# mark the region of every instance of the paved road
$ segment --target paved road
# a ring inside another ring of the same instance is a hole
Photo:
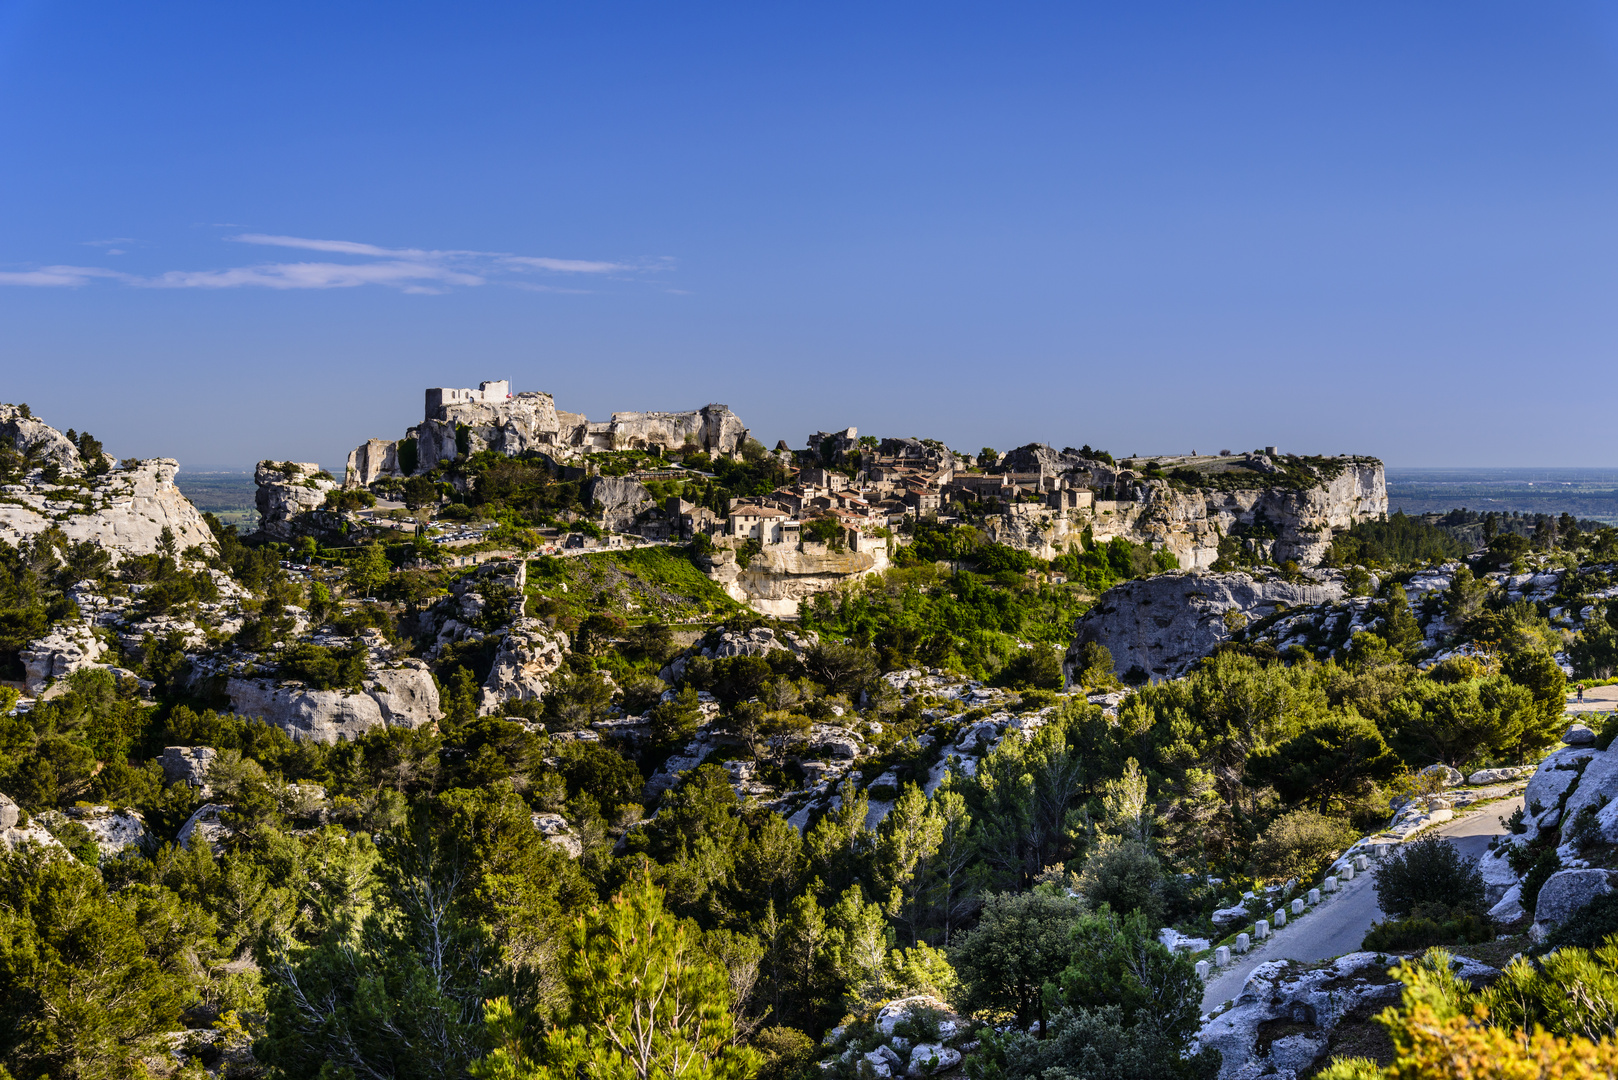
[[[1282,958],[1314,963],[1358,950],[1372,923],[1381,917],[1374,889],[1374,871],[1358,875],[1313,911],[1275,933],[1269,941],[1208,981],[1202,1006],[1205,1012],[1237,996],[1252,970],[1261,963]],[[1489,839],[1504,832],[1499,820],[1523,804],[1521,796],[1492,803],[1475,812],[1442,825],[1430,832],[1452,842],[1462,853],[1475,859],[1487,849]]]

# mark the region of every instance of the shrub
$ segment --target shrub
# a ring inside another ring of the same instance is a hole
[[[754,1047],[765,1055],[764,1063],[757,1075],[758,1080],[795,1080],[815,1058],[816,1044],[810,1036],[794,1028],[776,1025],[762,1029],[752,1041]]]
[[[1367,951],[1411,951],[1441,945],[1479,943],[1491,940],[1495,933],[1489,919],[1475,910],[1464,907],[1448,908],[1441,904],[1417,906],[1408,918],[1393,919],[1373,924],[1360,947]]]
[[[1087,860],[1080,877],[1078,889],[1090,904],[1098,907],[1104,903],[1119,913],[1141,912],[1156,924],[1161,918],[1163,908],[1162,889],[1164,875],[1158,860],[1145,844],[1133,839],[1109,844],[1105,843]]]
[[[1272,822],[1260,837],[1254,852],[1255,868],[1261,876],[1272,879],[1295,878],[1300,881],[1312,880],[1357,838],[1354,831],[1346,822],[1311,810],[1299,809],[1283,815]]]
[[[1387,856],[1376,869],[1375,884],[1379,905],[1384,913],[1399,918],[1410,917],[1417,908],[1431,905],[1480,913],[1484,912],[1484,884],[1477,866],[1449,843],[1436,837],[1428,837],[1404,845]]]
[[[1537,948],[1535,952],[1549,952],[1568,946],[1590,949],[1599,947],[1611,936],[1618,935],[1618,892],[1612,892],[1597,898],[1575,913],[1563,924],[1554,929]]]

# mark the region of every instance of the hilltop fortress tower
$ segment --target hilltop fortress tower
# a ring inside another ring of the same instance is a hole
[[[688,412],[618,412],[608,422],[591,422],[583,415],[558,410],[550,393],[527,391],[512,394],[508,380],[483,381],[476,389],[438,387],[426,389],[423,420],[398,441],[371,439],[349,454],[344,486],[363,487],[380,478],[426,472],[444,462],[486,450],[516,456],[531,451],[565,462],[591,452],[696,446],[714,456],[736,456],[750,432],[726,405],[712,404]]]

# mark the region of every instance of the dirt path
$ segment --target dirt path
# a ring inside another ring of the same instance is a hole
[[[1382,916],[1374,893],[1374,868],[1343,884],[1338,893],[1323,897],[1323,904],[1273,934],[1271,938],[1228,968],[1209,978],[1201,1008],[1206,1012],[1237,995],[1255,966],[1271,960],[1290,959],[1311,963],[1358,950],[1369,927]],[[1522,806],[1522,795],[1495,802],[1432,829],[1427,835],[1440,835],[1469,857],[1476,858],[1487,849],[1489,839],[1504,832],[1498,820]]]

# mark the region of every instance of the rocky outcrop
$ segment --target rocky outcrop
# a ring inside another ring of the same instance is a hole
[[[1346,1020],[1367,1020],[1384,1006],[1399,1002],[1402,986],[1379,978],[1388,965],[1384,956],[1365,952],[1348,954],[1320,968],[1301,972],[1293,961],[1269,961],[1254,969],[1232,1007],[1206,1021],[1197,1035],[1193,1050],[1216,1049],[1221,1057],[1219,1080],[1252,1080],[1258,1076],[1291,1077],[1303,1075],[1325,1055],[1333,1031]],[[1457,973],[1463,979],[1482,980],[1499,974],[1496,970],[1463,958]],[[1285,1035],[1262,1043],[1278,1021],[1286,1025]]]
[[[0,443],[28,460],[34,468],[53,466],[65,474],[76,475],[82,471],[83,465],[78,447],[63,434],[37,418],[25,414],[22,406],[0,404]]]
[[[54,681],[61,679],[79,669],[95,665],[106,649],[88,625],[75,623],[59,626],[46,636],[30,643],[19,654],[25,669],[25,687],[27,694],[38,696]]]
[[[59,813],[57,820],[69,820],[84,826],[92,836],[101,855],[109,857],[119,855],[128,845],[144,848],[152,842],[152,836],[141,814],[134,809],[105,806],[75,806]],[[41,815],[42,819],[48,821],[51,815]]]
[[[1172,678],[1181,675],[1246,623],[1274,613],[1282,605],[1293,607],[1336,601],[1345,595],[1340,573],[1316,571],[1299,582],[1275,577],[1256,577],[1245,572],[1223,573],[1173,572],[1127,582],[1107,591],[1078,623],[1076,637],[1064,665],[1071,686],[1082,645],[1092,641],[1111,651],[1117,673],[1126,677]]]
[[[328,493],[337,488],[337,483],[316,463],[266,461],[259,462],[255,471],[256,503],[260,518],[260,530],[266,537],[285,541],[299,534],[297,520],[300,516],[323,506]]]
[[[212,553],[217,546],[201,514],[172,482],[180,466],[172,459],[129,460],[102,474],[83,477],[71,486],[52,485],[36,472],[25,482],[0,487],[0,540],[15,545],[55,526],[72,542],[92,542],[114,556],[154,554],[161,548],[165,528],[171,534],[177,553],[195,546]]]
[[[538,619],[520,618],[507,632],[498,649],[489,675],[484,684],[480,711],[489,714],[497,713],[503,702],[513,700],[536,700],[549,690],[549,678],[562,665],[571,644],[565,632],[550,629]]]
[[[227,805],[210,803],[199,807],[179,830],[176,839],[180,846],[189,849],[197,842],[207,843],[215,855],[223,853],[225,843],[235,834],[222,818],[233,809]]]
[[[582,840],[560,814],[536,812],[531,816],[534,826],[545,838],[547,842],[555,846],[572,858],[579,858],[583,852]]]
[[[619,477],[595,477],[585,483],[582,494],[585,502],[592,512],[602,515],[603,527],[611,531],[625,531],[635,525],[637,516],[655,506],[655,501],[645,486],[637,481]]]
[[[409,658],[388,667],[368,670],[362,691],[309,689],[301,683],[264,678],[229,678],[224,689],[236,714],[260,718],[284,730],[294,739],[328,743],[350,740],[379,727],[419,728],[438,721],[442,715],[436,687],[426,663]]]
[[[199,790],[203,798],[207,798],[210,790],[207,784],[207,774],[218,754],[216,749],[207,746],[189,747],[171,746],[165,748],[160,758],[165,784],[184,783]]]
[[[812,543],[770,545],[754,556],[745,568],[738,565],[730,550],[718,551],[708,573],[733,598],[766,615],[777,617],[794,617],[801,601],[844,582],[887,569],[889,562],[887,547],[876,541],[868,550],[839,550]]]
[[[372,438],[349,453],[345,469],[344,488],[364,488],[384,477],[396,477],[401,475],[397,454],[398,442]]]

